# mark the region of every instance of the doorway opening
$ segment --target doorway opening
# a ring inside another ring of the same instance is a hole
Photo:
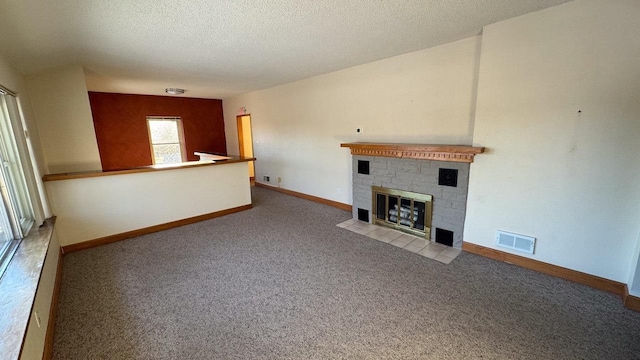
[[[239,142],[239,155],[242,157],[254,157],[253,150],[252,134],[251,123],[251,116],[247,114],[248,115],[241,115],[237,116],[238,144]],[[248,162],[250,180],[255,182],[255,174],[254,161]]]

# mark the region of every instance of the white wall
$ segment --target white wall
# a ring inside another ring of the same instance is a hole
[[[281,187],[288,189],[344,203],[351,203],[351,157],[348,149],[340,148],[341,142],[369,141],[459,144],[472,144],[473,118],[480,37],[472,37],[464,40],[292,83],[223,100],[228,153],[238,154],[236,115],[237,109],[244,106],[251,115],[253,131],[256,180],[261,183],[264,175],[271,175],[271,185],[279,175],[282,179]],[[356,127],[364,127],[364,133],[358,137],[355,132]]]
[[[252,116],[256,163],[256,180],[261,181],[263,176],[282,177],[281,187],[345,203],[351,203],[350,158],[347,150],[338,147],[341,142],[358,141],[469,144],[488,147],[487,153],[477,156],[471,169],[465,241],[493,248],[495,230],[500,229],[537,237],[536,253],[530,258],[627,283],[634,273],[638,255],[633,255],[638,242],[640,210],[640,120],[640,67],[636,65],[640,55],[640,7],[636,1],[579,0],[485,27],[481,36],[264,90],[224,99],[226,134],[235,134],[235,115],[238,108],[245,107]],[[238,142],[232,135],[227,140],[229,153],[237,153]],[[364,134],[356,137],[354,128],[364,126]]]
[[[64,246],[201,215],[251,204],[251,197],[247,162],[238,162],[219,165],[214,165],[158,171],[54,181],[49,181],[45,183],[53,211],[57,215],[56,230],[59,237],[60,245]]]
[[[474,139],[474,145],[489,147],[488,153],[477,157],[471,169],[464,241],[494,248],[494,231],[500,229],[537,237],[534,259],[626,283],[639,233],[640,205],[640,74],[640,8],[637,1],[590,1],[573,2],[488,26],[484,29]]]
[[[40,139],[49,173],[58,173],[97,170],[102,169],[85,79],[84,71],[81,66],[73,65],[48,70],[26,77],[27,86],[40,135]]]

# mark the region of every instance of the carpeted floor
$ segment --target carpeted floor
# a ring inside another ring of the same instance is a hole
[[[449,266],[335,226],[350,217],[350,213],[264,189],[253,188],[254,208],[249,211],[69,254],[65,258],[54,345],[54,359],[640,359],[640,314],[624,308],[618,296],[463,252]]]

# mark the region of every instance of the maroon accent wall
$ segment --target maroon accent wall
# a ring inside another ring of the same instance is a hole
[[[189,161],[198,160],[197,156],[192,154],[197,151],[226,154],[226,142],[222,104],[222,100],[178,97],[89,92],[89,98],[103,170],[112,170],[151,165],[152,160],[146,120],[146,116],[173,116],[182,118],[187,155]]]

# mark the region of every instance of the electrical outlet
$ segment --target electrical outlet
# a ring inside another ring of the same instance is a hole
[[[277,181],[279,184],[282,180],[282,178],[281,177],[277,177]]]
[[[263,176],[263,180],[269,182],[270,182],[270,176]]]
[[[357,127],[356,130],[356,134],[360,135],[360,133],[361,135],[364,131],[363,127]]]
[[[41,327],[41,323],[39,315],[37,310],[35,311],[34,312],[34,317],[38,328],[40,328]]]

